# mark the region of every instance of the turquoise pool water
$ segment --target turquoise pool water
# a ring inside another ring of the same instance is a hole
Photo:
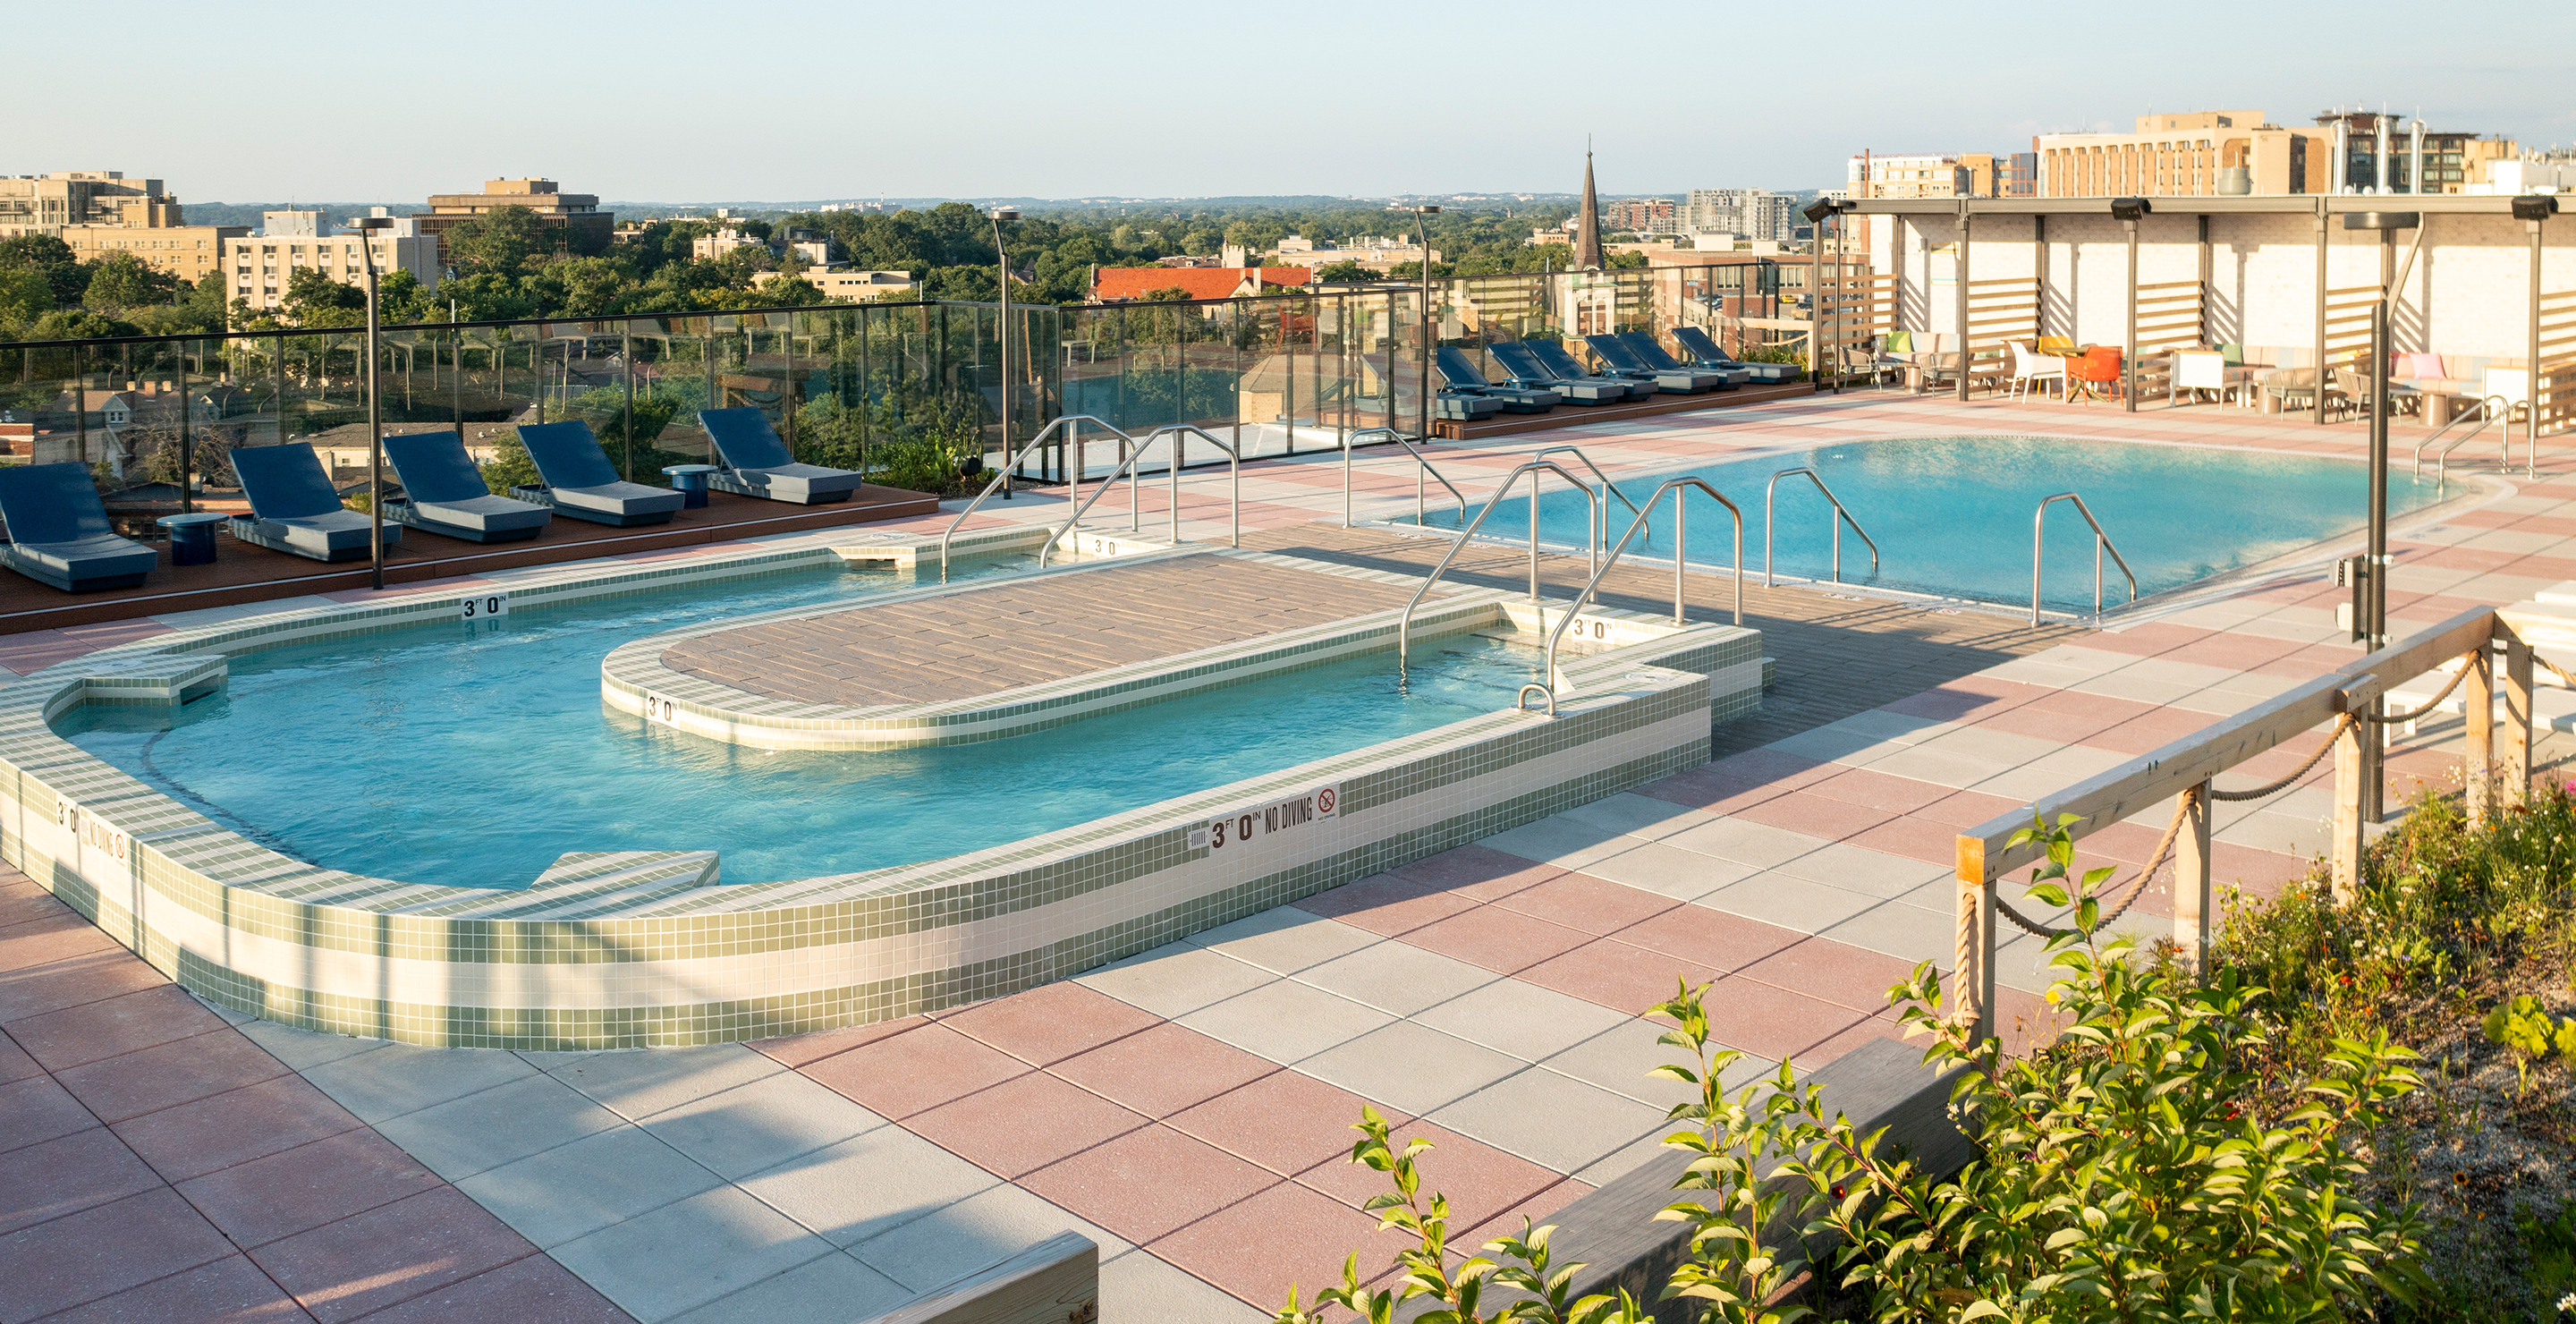
[[[1690,468],[1617,484],[1640,504],[1664,478],[1695,473],[1736,502],[1745,512],[1745,563],[1749,574],[1761,571],[1764,487],[1773,473],[1802,466],[1814,468],[1882,549],[1881,573],[1871,580],[1866,546],[1844,531],[1844,580],[2005,603],[2029,602],[2033,509],[2049,494],[2079,491],[2137,575],[2141,597],[2239,569],[2366,526],[2367,469],[2359,462],[2158,445],[2021,438],[1937,438],[1855,442]],[[1773,562],[1779,572],[1820,579],[1830,574],[1829,504],[1803,477],[1779,482]],[[2093,535],[2069,502],[2049,511],[2043,597],[2052,606],[2089,609],[2092,599]],[[1718,567],[1731,563],[1732,521],[1714,503],[1694,492],[1687,525],[1689,560]],[[1541,499],[1541,538],[1580,547],[1586,519],[1584,500],[1560,486]],[[2442,496],[2434,483],[2391,472],[2391,513],[2427,506]],[[1515,495],[1485,528],[1525,537],[1525,499]],[[1669,557],[1670,512],[1658,510],[1649,556]],[[2105,604],[2126,601],[2125,580],[2105,559]],[[1626,528],[1629,513],[1613,499],[1612,541]],[[1430,524],[1453,528],[1460,522],[1456,510],[1430,512]]]
[[[1474,637],[1446,639],[1401,689],[1392,663],[1377,654],[1004,740],[929,749],[859,753],[762,751],[686,736],[603,707],[598,665],[615,646],[697,621],[842,599],[915,582],[892,573],[833,569],[547,609],[522,608],[496,622],[422,627],[258,653],[235,659],[226,691],[153,718],[136,709],[79,708],[60,730],[78,746],[273,849],[320,865],[413,882],[485,887],[523,887],[567,850],[719,849],[725,883],[785,880],[911,863],[994,846],[1509,707],[1536,670],[1536,652]]]

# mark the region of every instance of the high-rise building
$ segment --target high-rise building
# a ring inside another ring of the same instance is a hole
[[[2275,126],[2259,109],[2139,116],[2131,133],[2043,134],[2032,141],[2038,159],[2039,197],[2212,196],[2230,192],[2275,195],[2322,193],[2331,185],[2331,131]]]
[[[1786,242],[1792,240],[1798,214],[1795,198],[1761,189],[1704,189],[1689,191],[1681,219],[1681,232],[1696,234],[1735,234],[1759,241]]]
[[[80,261],[95,261],[119,251],[131,253],[149,265],[193,282],[221,266],[224,241],[248,232],[246,227],[186,226],[179,200],[165,193],[161,179],[132,179],[114,171],[76,171],[0,178],[0,239],[32,233],[61,239]]]
[[[603,251],[611,242],[615,226],[613,213],[598,210],[598,196],[563,194],[553,180],[527,178],[486,181],[480,194],[432,195],[428,200],[430,211],[413,216],[421,232],[439,241],[439,261],[447,262],[443,235],[447,230],[500,208],[514,206],[526,208],[560,232],[569,250],[576,253]]]

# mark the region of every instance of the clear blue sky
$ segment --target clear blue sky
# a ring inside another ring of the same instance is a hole
[[[610,199],[673,201],[889,196],[1178,196],[1573,190],[1588,130],[1605,193],[1667,193],[1692,187],[1834,185],[1852,152],[2016,150],[2038,131],[2118,126],[2151,109],[2256,108],[2295,124],[2336,103],[2386,105],[2448,131],[2505,132],[2531,145],[2576,141],[2564,60],[2576,44],[2576,3],[2251,3],[1584,6],[1491,0],[1455,6],[885,3],[741,8],[709,3],[144,4],[119,33],[76,4],[13,7],[10,112],[0,119],[0,172],[111,168],[165,179],[183,201],[413,200],[499,176],[540,175]]]

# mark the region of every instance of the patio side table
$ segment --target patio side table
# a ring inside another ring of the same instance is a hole
[[[671,477],[671,486],[684,494],[683,509],[703,509],[708,505],[709,475],[718,471],[719,466],[702,464],[684,464],[664,467],[662,471]]]
[[[169,532],[171,564],[175,566],[210,564],[217,560],[215,527],[230,517],[221,513],[196,512],[159,517],[155,523]]]

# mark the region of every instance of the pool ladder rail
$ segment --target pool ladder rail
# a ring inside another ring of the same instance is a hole
[[[1772,554],[1773,550],[1774,506],[1777,484],[1783,477],[1806,476],[1833,507],[1834,515],[1829,523],[1832,535],[1832,580],[1838,584],[1842,582],[1840,531],[1847,523],[1867,546],[1870,552],[1871,576],[1875,578],[1880,568],[1880,549],[1813,467],[1799,467],[1775,472],[1770,478],[1765,493],[1764,588],[1773,587]]]
[[[1585,498],[1591,509],[1591,519],[1597,525],[1602,497],[1573,472],[1554,460],[1528,460],[1509,472],[1463,532],[1451,542],[1446,552],[1418,587],[1399,617],[1398,648],[1400,673],[1409,662],[1409,624],[1416,609],[1485,522],[1498,508],[1521,478],[1527,475],[1531,480],[1530,557],[1530,599],[1533,604],[1540,602],[1537,574],[1538,526],[1535,512],[1540,473],[1551,472],[1563,478]],[[1598,546],[1587,549],[1597,558]]]
[[[1437,480],[1458,503],[1460,511],[1464,510],[1466,499],[1460,489],[1436,469],[1408,435],[1393,428],[1376,427],[1347,432],[1342,439],[1342,482],[1343,528],[1353,528],[1352,452],[1359,438],[1371,436],[1383,436],[1397,443],[1417,461],[1417,525],[1427,527],[1427,493],[1424,476]]]
[[[2135,574],[2080,495],[2070,491],[2046,497],[2037,507],[2034,517],[2031,624],[2034,629],[2041,624],[2041,591],[2044,521],[2049,506],[2062,501],[2071,502],[2095,534],[2094,578],[2096,619],[2101,616],[2103,609],[2103,557],[2106,550],[2128,581],[2130,603],[2134,604],[2138,596],[2138,584]]]
[[[2417,444],[2413,456],[2413,473],[2420,478],[2423,453],[2448,434],[2466,424],[2468,429],[2437,450],[2437,481],[2447,482],[2447,456],[2491,424],[2503,423],[2499,471],[2509,473],[2512,436],[2510,421],[2512,403],[2503,395],[2489,395],[2479,402],[2475,415],[2464,413],[2452,419]],[[2527,477],[2536,479],[2536,449],[2527,446]]]
[[[1685,500],[1689,489],[1697,489],[1715,500],[1732,515],[1734,523],[1734,625],[1743,625],[1743,544],[1744,518],[1742,510],[1706,481],[1694,476],[1681,476],[1661,483],[1590,577],[1564,617],[1548,635],[1543,666],[1546,683],[1524,686],[1515,707],[1525,707],[1529,690],[1540,689],[1547,695],[1547,714],[1553,717],[1556,709],[1557,650],[1563,634],[1595,596],[1600,585],[1634,537],[1644,528],[1648,516],[1668,494],[1674,498],[1674,626],[1684,626],[1684,592]]]
[[[1129,473],[1154,438],[1176,433],[1170,447],[1171,541],[1180,543],[1178,490],[1183,444],[1182,433],[1197,434],[1228,454],[1230,466],[1231,545],[1240,547],[1240,458],[1235,448],[1194,425],[1170,425],[1148,434],[1144,441],[1092,415],[1065,415],[1054,419],[1007,458],[981,492],[943,530],[940,541],[941,582],[947,583],[953,537],[966,520],[997,490],[1004,490],[1013,471],[1060,429],[1067,429],[1073,452],[1067,496],[1072,518],[1042,548],[1038,569],[1043,569],[1054,544],[1123,473]],[[1082,456],[1086,440],[1078,428],[1087,423],[1118,437],[1124,454],[1120,465],[1087,502],[1082,496]],[[1134,476],[1131,472],[1131,528],[1137,519]]]
[[[1180,544],[1179,483],[1187,437],[1194,434],[1220,449],[1229,459],[1230,497],[1230,546],[1240,548],[1240,456],[1236,447],[1195,425],[1179,424],[1157,428],[1140,442],[1120,432],[1124,454],[1119,464],[1086,501],[1081,502],[1041,549],[1037,569],[1045,569],[1057,544],[1070,534],[1090,507],[1115,486],[1121,474],[1128,477],[1132,532],[1141,526],[1139,490],[1142,460],[1155,439],[1169,437],[1166,456],[1169,481],[1170,542]],[[1080,472],[1083,444],[1077,432],[1072,440],[1074,450],[1073,471]]]

